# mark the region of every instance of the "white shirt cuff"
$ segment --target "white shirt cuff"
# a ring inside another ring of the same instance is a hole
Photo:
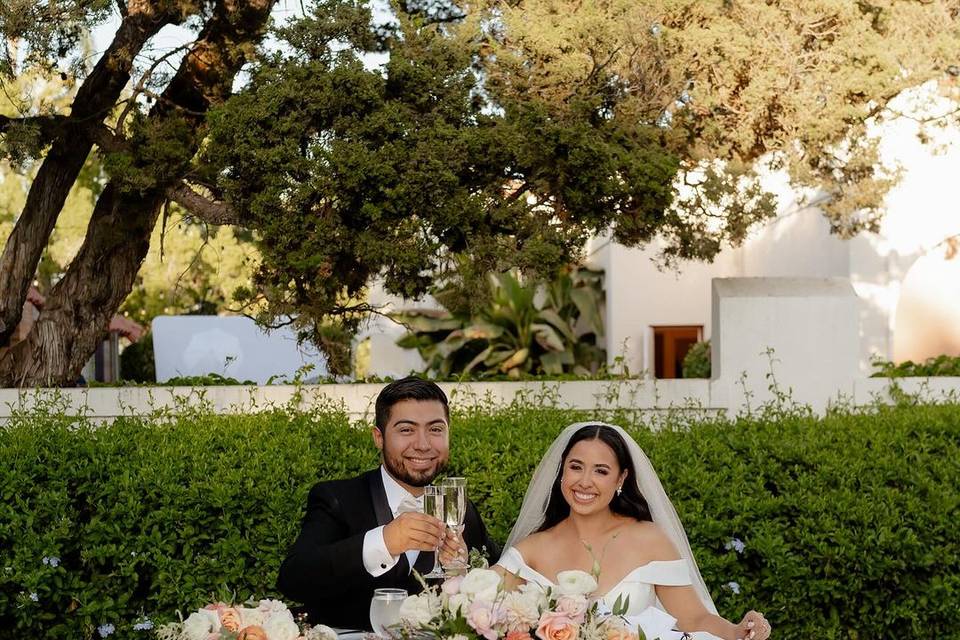
[[[389,571],[399,561],[399,555],[393,557],[387,550],[383,535],[384,526],[380,526],[370,530],[364,536],[362,555],[364,567],[371,576],[377,577]]]

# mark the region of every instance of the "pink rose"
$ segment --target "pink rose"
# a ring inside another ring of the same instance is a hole
[[[570,618],[578,625],[584,622],[588,606],[586,598],[582,596],[576,596],[568,595],[558,598],[556,605],[556,612],[564,614]]]
[[[578,640],[579,625],[567,615],[557,612],[548,611],[541,616],[538,627],[536,631],[536,636],[542,640]]]
[[[498,635],[497,631],[494,627],[498,622],[493,603],[477,600],[470,604],[470,605],[465,617],[468,624],[480,635],[490,640],[496,640]]]
[[[443,593],[449,596],[458,594],[460,591],[460,586],[463,580],[463,576],[456,576],[448,579],[442,583],[441,589]]]
[[[523,631],[515,630],[507,633],[505,640],[533,640],[528,631]]]

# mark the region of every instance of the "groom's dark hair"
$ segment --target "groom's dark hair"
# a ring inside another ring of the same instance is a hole
[[[569,516],[570,508],[563,495],[561,485],[563,467],[570,452],[576,443],[586,440],[599,440],[610,447],[613,451],[621,470],[629,472],[622,486],[622,491],[619,495],[615,494],[610,503],[611,511],[641,521],[652,521],[649,506],[639,489],[633,460],[626,443],[616,430],[604,424],[593,424],[582,427],[573,434],[564,449],[544,516],[544,521],[537,531],[545,531],[555,526]]]
[[[429,401],[437,401],[443,405],[446,418],[449,420],[449,407],[446,395],[436,383],[413,376],[409,376],[390,383],[381,390],[375,402],[375,424],[382,434],[389,421],[391,409],[397,403],[404,400]]]

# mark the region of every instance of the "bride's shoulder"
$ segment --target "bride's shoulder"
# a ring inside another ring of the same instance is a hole
[[[550,531],[534,532],[513,545],[513,546],[529,564],[537,554],[537,550],[543,548],[545,543],[551,539]]]
[[[667,534],[655,522],[632,520],[624,526],[621,534],[625,542],[629,544],[630,548],[643,550],[643,554],[650,560],[675,560],[681,557],[679,553]]]

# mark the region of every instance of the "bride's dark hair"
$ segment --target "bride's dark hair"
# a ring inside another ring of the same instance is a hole
[[[628,472],[627,477],[623,484],[622,493],[614,496],[610,503],[610,507],[613,512],[630,517],[639,521],[652,521],[648,504],[638,488],[636,474],[632,458],[626,444],[621,436],[615,429],[603,424],[591,424],[581,428],[573,434],[565,447],[544,515],[544,521],[536,531],[544,531],[555,526],[569,515],[570,508],[562,493],[561,482],[563,468],[570,451],[578,442],[598,439],[611,448],[615,455],[620,469]]]

